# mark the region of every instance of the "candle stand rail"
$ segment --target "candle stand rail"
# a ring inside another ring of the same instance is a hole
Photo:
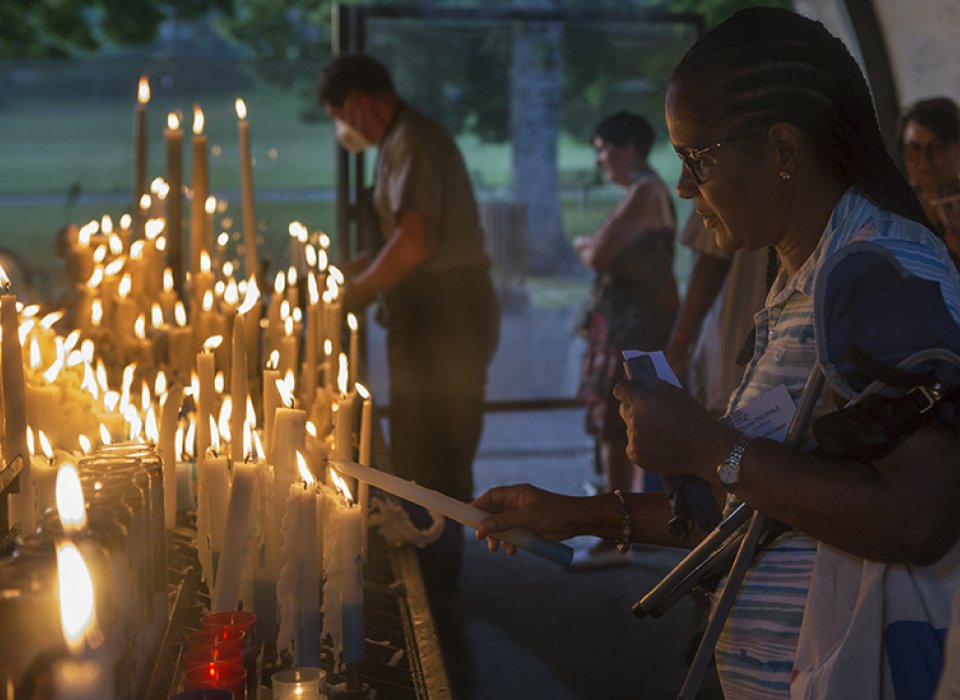
[[[328,698],[374,697],[380,700],[449,700],[452,696],[415,549],[411,545],[399,548],[389,547],[371,531],[369,559],[364,568],[365,646],[366,662],[358,668],[334,670],[331,649],[325,646],[322,651],[321,667],[327,672]],[[140,696],[148,700],[168,700],[179,690],[182,648],[187,635],[200,627],[200,618],[209,611],[209,595],[199,576],[200,568],[194,544],[196,533],[192,522],[181,521],[176,529],[168,532],[168,587],[170,595],[170,611],[148,686]],[[247,698],[252,700],[269,699],[270,675],[279,668],[264,664],[262,647],[250,679]],[[361,690],[350,693],[347,685]]]

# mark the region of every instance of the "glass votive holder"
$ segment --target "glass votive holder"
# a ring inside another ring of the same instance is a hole
[[[203,666],[190,669],[184,673],[184,689],[189,690],[205,688],[221,688],[231,691],[235,700],[246,700],[246,670],[242,665],[222,662],[212,662]]]
[[[271,678],[271,688],[274,700],[319,700],[324,687],[326,674],[324,670],[314,667],[297,667],[299,668],[285,669],[274,673]]]
[[[243,665],[243,652],[240,648],[230,645],[221,645],[207,648],[197,647],[184,651],[182,667],[184,671],[198,667],[202,667],[214,662],[232,663],[239,665]]]
[[[234,700],[234,694],[230,690],[222,688],[197,688],[183,691],[173,696],[171,700]]]
[[[245,635],[244,639],[245,653],[248,658],[253,658],[257,653],[256,622],[256,615],[248,611],[223,611],[206,615],[201,618],[201,627],[205,629],[216,630],[234,628],[240,629]]]
[[[186,647],[188,651],[195,648],[207,649],[219,646],[232,647],[243,651],[245,634],[239,628],[222,628],[217,630],[203,629],[189,633],[186,642]]]

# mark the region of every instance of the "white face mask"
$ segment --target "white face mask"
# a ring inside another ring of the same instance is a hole
[[[360,132],[342,120],[335,119],[335,128],[336,138],[339,144],[345,149],[353,153],[359,153],[374,145]]]

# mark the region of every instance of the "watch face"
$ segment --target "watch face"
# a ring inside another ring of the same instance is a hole
[[[725,460],[725,461],[720,464],[717,470],[719,480],[725,485],[729,486],[737,483],[739,475],[739,470],[737,465]]]

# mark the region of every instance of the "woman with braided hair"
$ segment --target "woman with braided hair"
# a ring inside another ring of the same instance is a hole
[[[846,361],[844,351],[880,345],[883,357],[934,346],[960,351],[960,277],[909,186],[885,150],[866,83],[847,49],[819,23],[786,10],[756,7],[735,14],[696,42],[674,71],[665,102],[669,137],[684,165],[676,191],[690,199],[723,250],[775,248],[781,267],[762,309],[757,313],[755,351],[728,406],[729,413],[782,386],[797,405],[808,378],[820,366],[828,384],[814,410],[814,418],[833,413],[862,391],[873,377],[860,365]],[[950,594],[960,581],[960,471],[955,434],[936,419],[881,438],[882,447],[863,457],[855,440],[847,452],[816,447],[811,434],[798,450],[714,420],[686,393],[662,381],[653,388],[630,380],[615,387],[628,433],[628,455],[633,463],[668,477],[700,477],[731,501],[741,501],[791,528],[756,555],[716,648],[717,669],[727,698],[812,698],[931,697],[940,671]],[[554,540],[587,533],[628,541],[677,545],[667,526],[671,514],[664,494],[606,494],[581,499],[523,486],[492,488],[475,503],[492,514],[476,533],[497,549],[496,532],[520,525]],[[926,319],[935,317],[937,338],[928,344]],[[956,414],[936,409],[938,420]]]

